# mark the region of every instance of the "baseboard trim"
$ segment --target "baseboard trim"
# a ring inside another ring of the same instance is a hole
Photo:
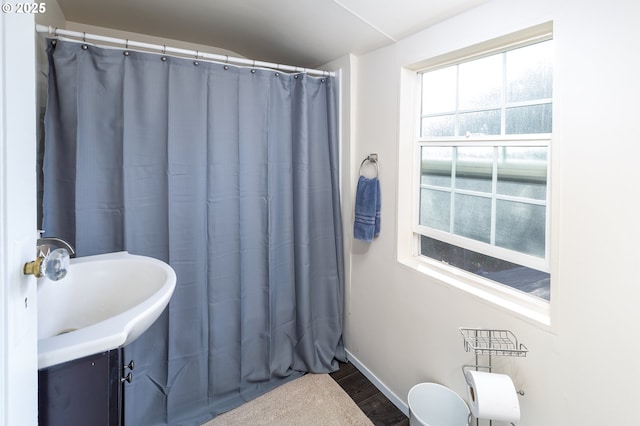
[[[351,353],[347,349],[346,351],[348,360],[366,377],[371,381],[373,385],[377,388],[401,411],[408,417],[409,415],[409,409],[407,404],[393,392],[361,362]]]

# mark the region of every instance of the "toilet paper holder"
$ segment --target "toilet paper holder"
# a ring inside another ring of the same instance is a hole
[[[467,352],[472,352],[475,356],[475,364],[467,364],[462,366],[462,372],[466,383],[470,386],[466,373],[466,369],[472,368],[476,370],[485,369],[489,372],[492,372],[492,356],[526,357],[529,349],[523,344],[518,342],[517,337],[510,330],[500,329],[468,328],[463,327],[459,328],[464,340],[464,347]],[[479,356],[487,356],[487,365],[483,365],[479,363]],[[524,390],[517,390],[516,393],[521,396],[525,395]],[[467,422],[471,425],[471,413]],[[510,423],[514,426],[516,424]]]
[[[472,398],[474,397],[474,389],[472,383],[470,383],[467,377],[466,369],[475,369],[477,372],[479,368],[486,369],[491,373],[491,366],[472,364],[462,365],[462,371],[465,381],[470,388],[469,390]],[[516,393],[521,396],[525,396],[525,392],[522,390],[516,390]],[[472,417],[472,413],[469,413],[467,424],[471,424]],[[490,419],[488,424],[492,425],[492,421]],[[509,423],[513,426],[517,425],[514,423]],[[477,419],[476,423],[479,421]]]
[[[479,368],[483,368],[488,370],[488,372],[491,372],[492,367],[491,366],[481,365],[471,364],[467,364],[462,366],[463,377],[465,378],[465,383],[466,381],[467,385],[471,386],[467,378],[466,371],[464,370],[473,368],[477,371]],[[516,390],[516,393],[521,396],[524,396],[525,394],[524,390]]]

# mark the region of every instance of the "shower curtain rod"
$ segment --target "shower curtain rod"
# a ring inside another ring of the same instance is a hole
[[[182,56],[191,57],[198,59],[215,61],[247,66],[267,68],[283,71],[300,72],[304,72],[313,75],[335,77],[335,72],[300,67],[235,57],[225,55],[215,54],[167,46],[111,37],[104,36],[82,32],[61,29],[46,25],[36,24],[36,31],[39,33],[47,33],[54,36],[63,36],[79,38],[86,42],[88,40],[108,43],[119,44],[126,48],[139,48],[162,52],[163,54],[170,53]]]

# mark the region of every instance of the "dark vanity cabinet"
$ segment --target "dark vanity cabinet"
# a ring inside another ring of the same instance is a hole
[[[131,379],[130,370],[133,366],[133,362],[125,366],[123,360],[122,349],[115,349],[110,351],[101,353],[39,370],[39,388],[38,392],[39,400],[39,426],[71,426],[80,425],[103,426],[112,426],[123,425],[123,382],[127,376]]]

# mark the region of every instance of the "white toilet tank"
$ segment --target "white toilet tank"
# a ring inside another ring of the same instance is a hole
[[[456,393],[447,387],[434,383],[421,383],[412,387],[408,395],[408,402],[410,414],[410,426],[468,426],[469,417],[470,411],[465,401]]]

